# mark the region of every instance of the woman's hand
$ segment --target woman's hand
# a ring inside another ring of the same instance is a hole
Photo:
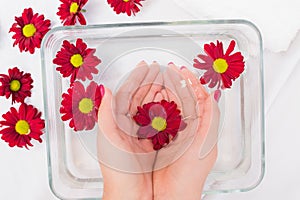
[[[161,166],[155,166],[158,170],[153,172],[154,199],[161,200],[180,200],[184,199],[189,200],[197,200],[201,199],[202,190],[207,176],[214,164],[217,156],[217,150],[216,143],[219,124],[219,110],[217,104],[212,95],[208,94],[193,74],[188,69],[184,68],[180,70],[171,63],[164,74],[164,83],[169,89],[167,90],[169,101],[175,101],[178,105],[182,105],[182,110],[185,120],[188,124],[186,130],[180,132],[176,142],[186,145],[184,149],[180,149],[176,144],[171,144],[157,153],[156,165],[161,165],[161,163],[169,162],[170,164],[162,169]],[[172,163],[166,159],[170,154],[173,159]],[[196,100],[196,106],[192,99],[194,96]],[[183,90],[184,85],[189,90]],[[192,113],[197,113],[197,117]]]
[[[136,133],[138,127],[131,117],[137,112],[137,106],[141,106],[146,101],[153,101],[156,97],[156,90],[161,90],[162,84],[162,76],[158,64],[154,63],[149,67],[145,62],[141,62],[132,72],[114,96],[108,88],[105,88],[105,93],[99,111],[98,118],[100,130],[98,134],[98,157],[104,181],[104,190],[103,199],[119,199],[142,200],[153,199],[152,186],[152,171],[156,153],[153,149],[151,141],[145,140],[138,140]]]
[[[215,146],[219,123],[219,112],[217,104],[212,96],[208,94],[193,74],[185,68],[179,70],[174,64],[169,64],[166,70],[162,73],[158,64],[154,63],[149,67],[145,62],[141,62],[133,71],[114,96],[107,87],[100,107],[98,117],[100,130],[98,136],[98,156],[104,181],[104,192],[103,199],[159,199],[168,200],[185,199],[189,200],[200,199],[204,182],[216,159],[217,151]],[[149,139],[137,139],[138,126],[132,118],[137,112],[137,107],[150,102],[158,102],[163,99],[175,102],[181,111],[182,118],[187,125],[185,129],[179,132],[174,140],[168,145],[158,151],[153,151],[153,145]]]

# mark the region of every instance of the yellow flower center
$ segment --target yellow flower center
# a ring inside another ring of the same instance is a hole
[[[83,63],[83,57],[79,54],[75,54],[71,57],[70,61],[72,65],[76,68],[79,68]]]
[[[27,121],[23,120],[20,120],[16,123],[15,128],[16,132],[20,134],[21,135],[28,135],[30,132],[30,127]]]
[[[161,117],[155,117],[152,121],[151,126],[158,131],[162,131],[166,129],[167,125],[167,123],[165,119]]]
[[[218,73],[222,73],[226,72],[227,68],[228,70],[228,64],[226,60],[222,58],[220,58],[216,59],[213,63],[213,69],[216,70],[214,71]]]
[[[35,34],[36,30],[35,26],[32,24],[28,24],[24,26],[22,30],[23,35],[28,38],[31,37]]]
[[[125,2],[129,2],[131,0],[122,0]]]
[[[91,112],[93,108],[94,105],[92,100],[89,98],[83,98],[79,103],[79,108],[80,112],[85,113],[83,114],[87,114]]]
[[[77,13],[79,6],[76,2],[72,2],[74,3],[71,3],[70,9],[70,13],[74,14]]]
[[[21,86],[21,84],[19,80],[12,80],[10,83],[10,90],[16,92],[20,90]]]

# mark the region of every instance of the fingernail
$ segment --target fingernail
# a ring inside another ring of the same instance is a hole
[[[180,70],[187,69],[185,66],[182,66],[180,69]]]
[[[218,103],[221,96],[221,91],[220,90],[216,90],[214,93],[214,98]]]
[[[137,66],[143,66],[148,64],[145,62],[147,61],[143,60],[137,64],[139,65]]]
[[[174,63],[173,62],[169,62],[168,65],[173,65]]]
[[[103,85],[101,84],[99,87],[100,91],[100,95],[103,97],[105,93],[105,89]]]

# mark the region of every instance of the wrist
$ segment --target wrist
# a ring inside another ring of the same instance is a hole
[[[121,199],[140,200],[152,200],[152,189],[151,192],[146,190],[147,189],[132,189],[121,187],[115,187],[117,186],[111,187],[106,187],[104,184],[103,200],[114,200]]]
[[[113,173],[109,175],[111,176],[104,176],[103,200],[115,200],[120,199],[141,200],[153,200],[152,183],[151,176],[148,176],[148,174],[134,174],[118,172],[118,176]]]
[[[185,181],[177,179],[172,176],[161,176],[164,177],[163,179],[159,178],[155,178],[153,182],[154,184],[154,200],[183,200],[181,199],[190,200],[201,200],[203,187],[204,182],[199,183],[195,184],[194,185],[192,181]]]
[[[202,190],[195,191],[193,192],[189,192],[184,189],[186,188],[182,188],[182,190],[162,192],[156,190],[154,194],[154,200],[183,200],[181,199],[190,200],[201,200]]]

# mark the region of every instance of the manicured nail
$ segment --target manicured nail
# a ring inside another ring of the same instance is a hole
[[[143,60],[137,64],[139,65],[137,66],[143,66],[148,64]]]
[[[105,93],[105,89],[103,85],[101,84],[99,87],[100,91],[100,95],[103,97]]]
[[[182,66],[180,69],[180,70],[187,69],[185,66]]]
[[[173,62],[169,62],[168,65],[173,65],[174,63]]]
[[[220,90],[216,90],[214,93],[214,98],[218,103],[221,96],[221,91]]]

